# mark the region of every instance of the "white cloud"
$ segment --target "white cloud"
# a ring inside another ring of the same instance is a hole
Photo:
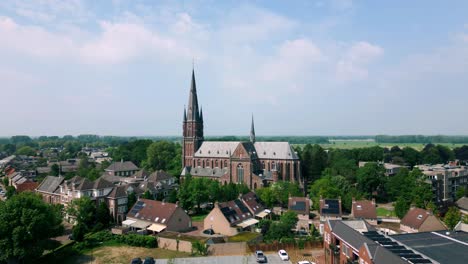
[[[360,80],[368,78],[368,66],[375,60],[383,54],[383,48],[376,45],[373,45],[367,42],[358,42],[351,46],[341,59],[337,62],[336,67],[336,78],[341,81]]]

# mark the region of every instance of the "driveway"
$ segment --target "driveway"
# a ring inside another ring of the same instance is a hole
[[[218,256],[206,257],[184,258],[180,258],[174,259],[174,264],[252,264],[257,263],[255,258],[253,254],[249,255],[241,256]],[[291,261],[282,261],[277,254],[266,254],[267,260],[269,264],[291,264]],[[167,259],[157,259],[155,264],[168,264]]]

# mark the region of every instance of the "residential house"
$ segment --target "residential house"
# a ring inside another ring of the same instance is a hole
[[[252,230],[252,227],[260,221],[255,218],[265,218],[270,212],[269,210],[264,208],[257,196],[252,192],[239,196],[239,198],[231,201],[220,203],[215,203],[214,207],[204,220],[204,229],[213,229],[215,233],[224,234],[222,235],[231,236],[236,235],[238,232],[246,230]]]
[[[177,204],[145,199],[139,199],[127,214],[127,219],[121,223],[123,226],[127,226],[136,229],[150,231],[156,233],[164,231],[182,232],[190,230],[192,227],[191,219],[185,211]]]
[[[20,184],[18,184],[14,187],[16,188],[16,192],[19,193],[23,192],[28,191],[34,192],[36,188],[37,188],[39,184],[36,182],[31,181],[27,181]]]
[[[113,162],[109,167],[105,169],[106,174],[114,176],[123,176],[127,177],[135,174],[139,169],[133,162],[129,161],[122,161],[118,162]]]
[[[414,208],[414,207],[409,210],[400,223],[400,230],[407,233],[426,232],[438,231],[447,229],[443,223],[435,216],[430,211],[419,208]]]
[[[393,176],[397,174],[401,169],[401,168],[405,168],[406,166],[390,163],[385,163],[379,162],[379,165],[381,165],[384,167],[385,171],[385,176]],[[364,167],[365,165],[366,164],[370,162],[360,161],[358,164],[359,167]]]
[[[94,181],[91,181],[86,178],[76,176],[68,180],[61,176],[47,176],[39,186],[37,187],[36,192],[41,194],[45,202],[53,204],[62,204],[66,207],[72,200],[87,196],[98,204],[101,202],[106,202],[110,210],[111,216],[118,221],[124,220],[127,209],[127,198],[123,195],[121,190],[114,190],[119,187],[107,181],[101,177]]]
[[[38,174],[49,174],[52,170],[52,166],[56,165],[59,166],[60,172],[66,173],[67,172],[74,172],[78,171],[80,162],[80,159],[68,159],[64,161],[54,161],[48,162],[47,166],[45,167],[37,167],[36,170]]]
[[[366,200],[360,200],[356,201],[354,197],[353,197],[352,201],[351,218],[364,220],[373,225],[377,225],[377,212],[376,208],[375,199],[370,200],[372,201]]]
[[[433,232],[404,234],[389,236],[378,231],[371,225],[363,220],[341,221],[343,220],[328,220],[325,222],[324,239],[324,243],[325,263],[342,264],[352,263],[383,264],[426,263],[449,263],[460,264],[465,263],[468,256],[468,246],[465,242],[467,233],[463,232],[455,233],[448,235],[443,232]]]
[[[306,197],[292,197],[290,196],[288,200],[288,210],[292,211],[297,213],[298,219],[297,225],[296,226],[296,230],[302,230],[308,232],[310,231],[310,226],[312,223],[310,219],[309,220],[310,212],[311,202],[308,196]]]
[[[329,219],[334,220],[341,220],[342,218],[342,209],[341,198],[337,199],[324,199],[320,196],[319,214],[320,212],[320,221],[324,222],[325,221]]]

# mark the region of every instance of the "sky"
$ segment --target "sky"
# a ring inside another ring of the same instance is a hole
[[[32,136],[92,134],[126,136],[152,136],[181,135],[183,110],[188,101],[192,66],[195,70],[199,103],[203,109],[206,135],[249,135],[251,114],[254,114],[256,135],[326,135],[425,134],[468,135],[468,0],[437,1],[433,0],[393,1],[313,0],[299,1],[212,1],[208,0],[176,1],[134,1],[37,0],[33,1],[3,0],[0,5],[0,136],[24,134]]]

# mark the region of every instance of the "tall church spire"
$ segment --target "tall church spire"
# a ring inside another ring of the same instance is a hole
[[[203,121],[203,114],[202,107],[200,107],[200,110],[199,119],[202,123]]]
[[[188,121],[187,120],[186,107],[184,106],[183,123],[184,122]]]
[[[252,116],[251,126],[250,137],[250,141],[253,143],[255,143],[255,135],[254,122],[253,113]]]
[[[190,93],[189,97],[188,110],[187,117],[188,121],[198,121],[199,117],[198,103],[195,78],[194,70],[192,70],[192,76]]]

